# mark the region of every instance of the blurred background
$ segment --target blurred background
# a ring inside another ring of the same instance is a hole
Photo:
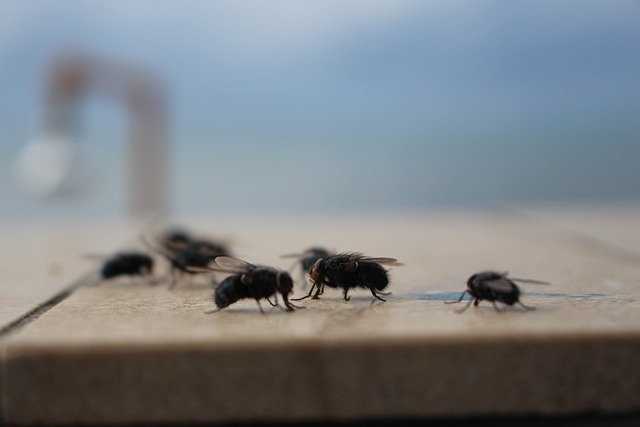
[[[140,197],[145,187],[131,192],[132,173],[146,175],[135,185],[161,177],[152,203],[169,206],[174,215],[246,212],[326,212],[418,209],[445,206],[465,207],[517,202],[640,202],[640,3],[636,1],[304,1],[113,1],[109,2],[2,0],[0,4],[0,218],[107,217],[126,215],[128,198]],[[78,59],[89,66],[71,78],[72,102],[51,102],[56,70]],[[52,106],[73,116],[68,123],[51,113]],[[147,140],[132,157],[131,145],[136,138]]]

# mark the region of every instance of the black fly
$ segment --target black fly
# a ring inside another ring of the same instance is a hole
[[[473,301],[475,307],[483,300],[490,301],[497,312],[501,312],[496,303],[501,302],[507,305],[513,305],[517,303],[528,310],[534,310],[535,308],[524,304],[519,300],[520,294],[520,290],[514,282],[518,282],[548,285],[550,283],[530,279],[508,278],[508,273],[503,273],[491,271],[485,271],[473,275],[468,279],[467,284],[468,289],[463,292],[458,300],[446,302],[448,304],[459,303],[467,293],[473,297],[462,309],[456,310],[457,314],[466,311]]]
[[[259,300],[265,297],[273,307],[277,305],[277,292],[282,295],[287,311],[292,311],[297,307],[289,302],[288,295],[293,291],[293,281],[288,273],[271,267],[261,266],[256,266],[247,262],[233,257],[222,256],[215,259],[216,267],[189,266],[189,270],[201,272],[205,271],[231,273],[215,290],[214,299],[217,308],[206,313],[216,312],[244,298],[255,298],[261,312],[264,313]],[[275,295],[275,304],[268,298]]]
[[[217,256],[229,256],[230,254],[227,244],[209,239],[199,237],[195,237],[190,233],[182,229],[174,228],[169,230],[158,239],[158,243],[165,249],[171,253],[176,254],[188,247],[195,248],[203,252],[211,253]]]
[[[152,274],[153,268],[153,259],[145,254],[137,252],[123,252],[116,254],[112,257],[106,260],[103,265],[100,272],[102,279],[109,279],[124,275],[133,276],[148,276]]]
[[[189,242],[183,245],[174,252],[163,245],[163,247],[154,247],[144,239],[141,240],[152,250],[163,256],[169,261],[171,268],[171,281],[169,289],[173,288],[181,275],[186,274],[192,275],[198,273],[186,267],[190,266],[205,267],[218,256],[224,255],[227,253],[221,253],[212,246],[206,243],[198,242]]]
[[[327,250],[321,247],[312,247],[299,254],[294,254],[282,255],[281,258],[296,258],[298,259],[295,265],[299,265],[301,269],[302,281],[304,283],[306,283],[306,275],[310,273],[311,269],[319,259],[328,257],[332,254]]]
[[[318,259],[310,270],[310,280],[313,284],[309,293],[305,296],[295,300],[300,300],[310,297],[315,289],[312,299],[318,299],[323,292],[325,285],[334,288],[342,288],[345,301],[351,300],[348,294],[350,289],[358,287],[369,289],[374,297],[382,301],[386,301],[378,295],[389,295],[382,292],[389,284],[388,271],[380,264],[393,265],[401,265],[395,258],[379,257],[367,257],[359,253],[342,253]]]

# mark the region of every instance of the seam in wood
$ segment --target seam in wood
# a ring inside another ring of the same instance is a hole
[[[89,273],[78,280],[69,286],[37,306],[25,314],[4,326],[5,327],[0,328],[0,341],[6,336],[36,320],[41,316],[59,304],[74,293],[75,291],[89,283],[91,279],[95,276],[95,273]]]

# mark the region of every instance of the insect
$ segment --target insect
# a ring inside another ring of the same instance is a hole
[[[297,307],[289,302],[288,295],[293,291],[293,281],[288,273],[271,267],[257,266],[236,258],[225,256],[215,258],[216,267],[203,267],[199,266],[189,267],[190,270],[232,273],[232,275],[223,280],[216,289],[214,295],[214,301],[217,308],[206,312],[211,313],[216,312],[244,298],[252,298],[256,300],[261,313],[264,313],[259,300],[265,298],[273,306],[278,306],[277,293],[281,294],[287,311],[293,311]],[[270,296],[275,296],[275,304],[270,301]]]
[[[221,255],[219,252],[213,251],[202,245],[187,243],[183,248],[176,251],[175,253],[164,247],[155,247],[148,242],[143,237],[142,242],[155,252],[163,256],[169,261],[170,265],[171,282],[168,289],[173,289],[180,277],[185,274],[192,275],[199,273],[186,267],[190,266],[205,267],[217,256]]]
[[[305,276],[310,273],[311,269],[319,259],[328,257],[332,254],[327,250],[323,248],[319,247],[310,247],[302,253],[296,254],[281,255],[282,258],[296,258],[298,259],[295,265],[300,265],[301,268],[302,282],[306,284]]]
[[[215,257],[220,256],[230,256],[230,253],[226,245],[221,243],[210,240],[202,239],[192,240],[188,243],[188,247],[194,248],[203,253],[209,254]]]
[[[137,275],[144,276],[152,275],[153,265],[153,259],[145,254],[137,252],[121,252],[123,253],[118,253],[105,261],[101,269],[100,274],[103,279],[109,279],[120,276],[125,275],[133,276]]]
[[[473,301],[475,307],[483,300],[490,301],[497,312],[502,312],[498,307],[497,302],[501,302],[507,305],[513,305],[517,303],[528,310],[534,310],[535,308],[524,304],[519,300],[520,294],[520,290],[514,282],[518,282],[548,285],[550,283],[541,281],[529,279],[507,278],[508,273],[504,272],[485,271],[473,275],[468,279],[467,284],[468,289],[463,292],[458,300],[445,302],[446,304],[460,303],[466,294],[473,296],[462,309],[456,310],[457,314],[466,311]]]
[[[158,239],[158,243],[165,249],[170,252],[176,254],[188,246],[202,250],[204,252],[209,252],[218,255],[230,255],[229,250],[226,244],[208,239],[200,238],[196,238],[190,233],[177,227],[168,231]]]
[[[358,287],[369,289],[374,297],[381,301],[385,301],[380,295],[389,295],[382,292],[389,284],[388,271],[380,264],[393,265],[401,265],[395,258],[379,257],[367,257],[360,253],[342,253],[318,259],[310,269],[310,280],[313,284],[308,294],[301,298],[294,300],[300,300],[310,297],[315,289],[312,299],[317,299],[324,291],[324,285],[334,288],[342,288],[345,302],[350,300],[348,293],[350,289]]]

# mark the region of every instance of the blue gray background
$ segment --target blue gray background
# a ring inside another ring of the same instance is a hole
[[[26,217],[119,215],[123,212],[125,179],[124,154],[128,123],[120,106],[108,99],[90,99],[84,104],[82,146],[90,170],[88,192],[82,199],[32,200],[20,192],[11,174],[15,155],[40,126],[43,69],[58,53],[76,49],[154,70],[164,81],[171,99],[172,205],[178,214],[248,211],[353,211],[489,205],[506,202],[640,201],[640,2],[636,1],[216,1],[113,1],[109,2],[2,0],[0,4],[0,218]]]

